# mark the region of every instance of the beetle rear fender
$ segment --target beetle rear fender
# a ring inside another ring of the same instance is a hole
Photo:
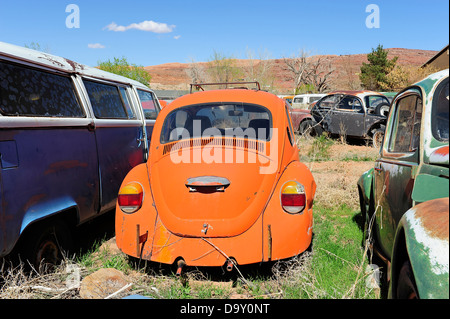
[[[119,189],[130,183],[136,182],[142,185],[143,193],[142,206],[133,213],[124,213],[116,202],[115,224],[116,240],[116,244],[120,250],[130,256],[139,258],[144,244],[147,238],[152,238],[155,230],[154,227],[157,216],[157,212],[154,204],[153,197],[149,183],[149,170],[146,162],[136,166],[127,174]],[[148,251],[143,250],[143,254],[152,254],[152,247],[147,245]]]
[[[398,282],[398,276],[403,263],[409,259],[415,279],[420,298],[449,298],[449,206],[447,197],[428,201],[417,205],[408,210],[401,219],[397,230],[392,254],[391,279],[389,293],[390,297],[396,296],[396,289]]]
[[[277,260],[291,257],[299,254],[306,250],[310,246],[312,238],[313,216],[313,204],[316,188],[316,184],[312,174],[303,162],[293,161],[285,169],[279,179],[271,195],[263,216],[263,244],[264,260]],[[287,212],[283,210],[281,202],[281,189],[287,181],[296,181],[302,184],[304,187],[306,198],[306,206],[302,212],[293,214]]]
[[[316,183],[313,176],[311,172],[306,165],[298,161],[294,160],[288,164],[280,177],[276,187],[279,190],[286,181],[291,180],[295,180],[302,184],[305,188],[305,191],[307,195],[307,200],[309,203],[307,208],[312,208],[314,198],[316,190]],[[274,194],[276,196],[276,189],[273,195],[272,193],[272,199]]]

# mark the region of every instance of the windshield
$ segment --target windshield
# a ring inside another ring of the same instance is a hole
[[[239,103],[212,103],[210,104],[204,104],[188,106],[176,109],[167,116],[164,122],[160,140],[162,144],[183,139],[215,136],[230,136],[243,137],[264,140],[270,140],[270,130],[272,127],[272,119],[270,111],[264,107],[259,105]]]

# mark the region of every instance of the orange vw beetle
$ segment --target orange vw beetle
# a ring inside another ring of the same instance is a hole
[[[178,98],[160,112],[153,130],[148,162],[140,165],[131,170],[124,180],[120,189],[116,209],[116,245],[125,253],[131,256],[161,263],[194,266],[226,266],[230,269],[237,264],[241,265],[283,259],[294,256],[306,250],[311,245],[313,220],[313,201],[316,185],[312,175],[306,166],[299,161],[299,151],[295,143],[288,106],[284,100],[272,94],[259,90],[257,81],[257,89],[233,88],[220,89],[191,93]],[[200,88],[206,86],[195,84]]]

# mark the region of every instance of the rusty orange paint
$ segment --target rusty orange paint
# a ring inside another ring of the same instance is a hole
[[[162,263],[171,264],[181,257],[190,266],[223,266],[231,257],[239,264],[249,264],[292,257],[306,250],[312,242],[313,204],[316,186],[313,176],[307,167],[299,161],[299,151],[295,143],[291,144],[290,120],[284,100],[268,92],[238,89],[226,89],[193,93],[177,99],[162,109],[155,123],[151,142],[148,162],[132,169],[122,183],[122,187],[137,181],[144,188],[144,198],[141,209],[131,214],[124,213],[117,204],[116,211],[116,245],[128,255]],[[208,105],[212,103],[232,103],[238,105],[258,105],[270,111],[272,127],[276,130],[270,140],[255,140],[237,137],[217,137],[213,139],[203,136],[162,144],[162,132],[165,120],[174,112],[181,108],[200,105]],[[304,186],[307,203],[302,213],[290,214],[283,210],[281,203],[281,188],[287,181],[296,181]],[[188,163],[182,162],[175,163],[173,156],[178,156],[185,148],[191,152]],[[236,158],[244,153],[244,162],[226,162],[227,155]],[[224,187],[220,187],[223,180],[230,181]],[[145,234],[146,241],[139,240]],[[252,155],[256,162],[250,161]],[[196,181],[188,184],[189,179]],[[183,146],[182,150],[175,148]],[[212,157],[215,161],[208,161]]]
[[[448,202],[449,198],[442,198],[429,201],[420,204],[420,210],[417,210],[416,215],[422,222],[424,229],[429,232],[431,236],[439,239],[448,240],[449,236],[449,206]]]

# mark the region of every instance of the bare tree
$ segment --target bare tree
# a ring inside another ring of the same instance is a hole
[[[290,58],[284,58],[285,69],[290,72],[294,81],[294,94],[298,92],[299,88],[303,85],[311,87],[317,92],[323,92],[329,89],[330,82],[332,73],[334,72],[334,68],[332,68],[331,63],[321,56],[315,57],[309,57],[307,53],[301,49],[299,55],[295,55]]]
[[[308,63],[308,67],[306,71],[305,83],[313,86],[317,92],[322,93],[329,89],[330,80],[330,76],[332,75],[335,70],[331,65],[331,63],[326,61],[321,55],[319,57]]]
[[[252,50],[248,49],[246,53],[248,62],[248,67],[244,68],[245,78],[248,81],[258,81],[262,88],[266,88],[270,90],[273,86],[274,81],[275,77],[273,73],[273,60],[270,59],[270,54],[266,51],[258,53],[258,58],[255,58],[255,54]]]
[[[191,78],[191,82],[194,83],[199,83],[206,82],[207,80],[207,75],[205,71],[205,67],[201,64],[197,62],[192,58],[188,68],[186,70],[187,75]]]
[[[297,90],[305,81],[309,64],[307,61],[308,53],[301,49],[298,55],[294,55],[289,58],[283,58],[285,65],[285,69],[291,74],[294,81],[294,95],[297,91]]]

